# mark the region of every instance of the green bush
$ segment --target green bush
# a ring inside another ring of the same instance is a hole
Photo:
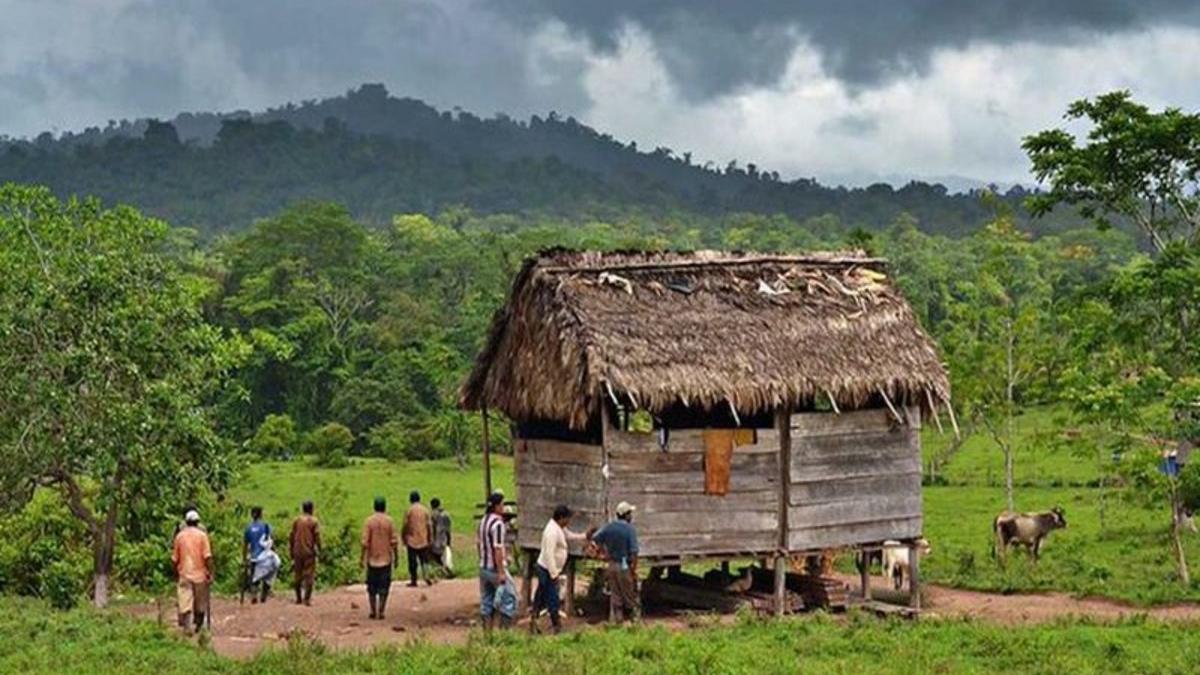
[[[1191,461],[1182,467],[1179,474],[1180,488],[1180,496],[1183,504],[1193,513],[1200,511],[1200,461]]]
[[[252,452],[261,457],[269,459],[289,459],[295,453],[298,437],[294,422],[291,417],[285,414],[281,415],[272,414],[266,417],[248,443],[248,449]]]
[[[382,457],[393,461],[434,459],[446,457],[451,454],[449,449],[430,428],[410,427],[400,422],[392,421],[373,428],[368,434],[368,450],[374,456]]]
[[[0,519],[0,592],[47,598],[57,607],[73,607],[90,582],[92,558],[85,526],[68,511],[59,494],[48,490],[39,490],[21,510]]]
[[[345,426],[335,422],[331,422],[309,433],[305,439],[305,445],[306,453],[312,456],[315,465],[324,468],[340,468],[348,465],[347,455],[354,443],[353,433]]]
[[[54,607],[58,609],[70,609],[76,606],[84,591],[84,585],[80,578],[80,570],[67,560],[58,560],[51,563],[43,572],[41,582],[41,595]]]

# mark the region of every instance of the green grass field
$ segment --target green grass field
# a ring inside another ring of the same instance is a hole
[[[1009,672],[1032,673],[1193,673],[1200,662],[1200,626],[1133,621],[1110,625],[1069,622],[1043,626],[1012,627],[957,621],[893,622],[855,614],[843,619],[812,616],[776,621],[742,618],[733,625],[701,626],[685,631],[624,628],[582,631],[559,638],[531,638],[519,632],[488,640],[475,636],[467,646],[435,646],[417,641],[400,649],[389,648],[360,653],[329,653],[319,646],[299,640],[247,662],[228,661],[180,640],[151,622],[84,609],[60,613],[29,599],[0,598],[0,673],[151,673],[158,675],[181,673],[263,674],[268,673],[556,673],[628,674],[633,673],[850,673]]]
[[[1099,475],[1096,457],[1083,456],[1061,444],[1063,433],[1068,424],[1066,413],[1055,406],[1031,409],[1017,418],[1014,425],[1017,437],[1014,465],[1014,481],[1017,485],[1049,487],[1094,485]],[[982,426],[963,443],[962,447],[938,476],[953,485],[1004,486],[1003,454]],[[926,460],[943,452],[954,440],[946,422],[946,431],[940,434],[933,425],[927,424],[922,435],[922,444]]]
[[[437,496],[452,516],[453,547],[456,567],[469,572],[477,564],[473,536],[484,494],[483,470],[477,458],[467,469],[461,471],[453,460],[411,462],[400,464],[374,459],[360,459],[344,469],[316,469],[304,461],[259,463],[251,467],[232,493],[233,498],[247,504],[261,504],[269,521],[282,531],[298,513],[300,505],[305,499],[314,499],[318,516],[330,532],[348,522],[356,529],[372,512],[374,496],[384,496],[388,501],[390,514],[399,522],[408,506],[410,490],[419,490],[426,505]],[[511,457],[497,456],[492,460],[493,486],[515,496]]]

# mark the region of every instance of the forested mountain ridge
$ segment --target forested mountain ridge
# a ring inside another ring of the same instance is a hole
[[[487,119],[462,111],[440,111],[416,99],[391,97],[382,85],[364,85],[343,96],[282,106],[261,113],[184,113],[166,123],[151,120],[123,121],[55,137],[46,132],[33,140],[0,140],[0,180],[46,184],[60,194],[92,194],[112,202],[132,203],[151,214],[210,233],[240,229],[299,200],[331,200],[345,204],[355,216],[371,223],[387,223],[394,213],[435,213],[460,206],[481,214],[502,213],[545,216],[566,220],[684,220],[716,227],[715,220],[732,213],[783,214],[800,224],[821,217],[821,228],[878,230],[907,212],[928,232],[962,236],[987,221],[991,214],[974,193],[951,195],[943,185],[912,182],[896,190],[885,183],[855,189],[824,187],[812,179],[782,180],[778,173],[731,161],[726,167],[694,164],[691,154],[660,147],[648,152],[555,113],[521,122],[501,114]],[[1063,213],[1029,223],[1018,206],[1026,193],[1017,187],[1003,195],[1017,210],[1017,217],[1036,231],[1056,231],[1079,222]]]

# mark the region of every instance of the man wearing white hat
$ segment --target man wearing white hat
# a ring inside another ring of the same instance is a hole
[[[185,516],[185,527],[177,533],[173,544],[172,561],[178,579],[177,586],[178,618],[180,627],[186,632],[203,627],[209,606],[209,591],[213,576],[213,559],[208,535],[200,527],[200,518],[197,511],[189,510]]]
[[[610,595],[610,621],[627,616],[637,622],[641,617],[640,598],[637,583],[637,568],[638,542],[636,532],[631,522],[636,508],[625,500],[616,506],[616,518],[599,529],[592,537],[592,541],[602,549],[608,561],[606,580]]]

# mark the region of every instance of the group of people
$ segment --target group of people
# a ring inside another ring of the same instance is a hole
[[[366,570],[366,582],[371,619],[384,620],[392,578],[392,573],[399,563],[399,544],[402,539],[406,548],[410,587],[418,586],[418,576],[430,586],[435,582],[430,568],[435,566],[447,576],[453,576],[453,556],[451,546],[451,520],[438,498],[431,499],[431,510],[422,505],[419,491],[412,491],[409,498],[410,505],[398,535],[393,519],[387,514],[386,498],[375,497],[374,512],[363,525],[360,562]]]
[[[632,522],[635,506],[623,501],[615,508],[615,520],[583,533],[569,529],[573,514],[568,505],[558,505],[542,530],[540,550],[535,566],[538,587],[530,608],[530,632],[542,632],[538,620],[542,612],[548,614],[552,632],[561,631],[561,590],[571,542],[585,544],[589,554],[606,560],[605,578],[610,600],[610,616],[640,619],[640,604],[637,581],[638,539]],[[385,497],[375,497],[374,510],[362,527],[360,562],[365,571],[370,619],[384,620],[394,571],[399,565],[401,540],[407,552],[409,586],[418,586],[419,579],[432,586],[437,571],[452,577],[451,518],[435,497],[426,509],[417,490],[409,495],[409,506],[399,531],[388,513]],[[484,630],[512,626],[518,611],[516,585],[509,569],[508,522],[511,513],[506,510],[502,492],[490,494],[476,536],[479,565],[480,609]],[[189,509],[174,539],[172,561],[177,577],[178,624],[186,631],[203,628],[210,615],[209,604],[214,568],[211,543],[196,509]],[[283,562],[275,551],[272,527],[264,520],[261,506],[251,508],[251,521],[242,533],[243,596],[249,592],[252,603],[266,603]],[[299,516],[293,521],[288,539],[296,604],[310,605],[321,548],[321,530],[312,501],[303,502]]]
[[[548,614],[552,632],[557,633],[561,630],[561,590],[571,542],[583,543],[590,554],[606,560],[605,578],[610,600],[610,617],[640,619],[640,599],[637,584],[638,539],[632,520],[636,507],[623,501],[616,506],[616,518],[598,529],[593,528],[582,534],[568,528],[574,514],[566,504],[557,506],[542,531],[539,554],[535,564],[537,587],[529,612],[530,632],[540,633],[539,616],[543,611]],[[496,491],[490,495],[477,532],[477,547],[480,563],[479,571],[480,609],[484,629],[491,631],[498,621],[502,629],[511,626],[517,615],[516,585],[508,568],[506,510],[502,493]]]
[[[399,565],[399,541],[403,539],[407,552],[410,586],[418,586],[418,576],[431,586],[434,580],[433,567],[446,576],[454,575],[451,542],[451,519],[437,498],[431,500],[429,509],[422,504],[419,492],[410,493],[410,504],[399,533],[388,513],[384,497],[375,498],[374,513],[363,523],[360,562],[365,568],[371,619],[383,619],[393,570]],[[203,628],[210,618],[209,603],[214,567],[211,543],[196,509],[190,507],[175,535],[171,557],[177,580],[178,625],[187,632]],[[282,565],[281,557],[276,553],[272,527],[264,520],[262,507],[251,508],[251,521],[244,530],[242,540],[243,575],[241,588],[243,599],[248,592],[252,604],[266,603]],[[301,504],[301,514],[293,521],[288,537],[296,604],[311,605],[321,544],[321,530],[312,500]]]

